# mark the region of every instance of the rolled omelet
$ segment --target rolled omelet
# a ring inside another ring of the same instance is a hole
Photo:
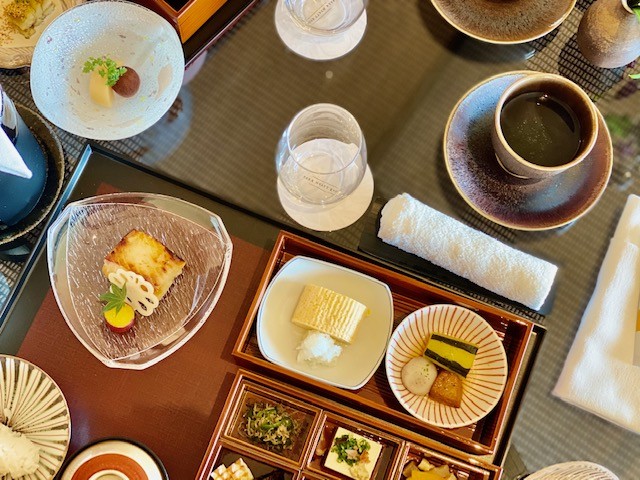
[[[369,312],[366,306],[349,297],[320,286],[310,284],[305,286],[294,311],[292,319],[293,323],[305,328],[319,331],[328,334],[337,340],[348,344],[352,343],[358,326],[362,320]]]

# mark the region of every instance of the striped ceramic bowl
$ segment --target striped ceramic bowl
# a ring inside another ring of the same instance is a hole
[[[61,467],[69,446],[71,430],[71,423],[68,405],[62,392],[56,383],[40,368],[25,360],[9,355],[0,355],[0,421],[11,428],[15,432],[22,433],[39,448],[40,458],[39,466],[34,473],[20,477],[20,480],[51,480]],[[0,480],[12,480],[11,475],[0,475]]]
[[[503,392],[507,377],[507,360],[503,345],[493,328],[481,317],[468,309],[454,305],[432,305],[416,311],[407,316],[393,333],[387,351],[385,364],[388,380],[393,393],[405,409],[415,417],[430,424],[445,428],[455,428],[473,424],[485,416],[496,406]],[[435,401],[428,397],[413,394],[405,388],[401,380],[401,372],[404,365],[412,358],[423,355],[431,333],[446,334],[474,344],[479,347],[471,370],[464,380],[462,402],[459,408],[451,407]]]

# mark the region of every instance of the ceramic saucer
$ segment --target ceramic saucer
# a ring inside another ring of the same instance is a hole
[[[577,0],[511,0],[507,1],[485,0],[467,0],[463,2],[456,0],[432,0],[432,4],[447,22],[460,31],[479,40],[499,44],[511,44],[524,43],[541,37],[550,32],[561,24],[571,12]]]
[[[565,225],[584,215],[593,207],[604,191],[612,171],[613,153],[610,135],[602,115],[598,111],[599,123],[598,139],[592,151],[584,161],[564,172],[543,180],[522,179],[510,175],[499,166],[492,147],[490,134],[495,108],[502,93],[509,85],[530,72],[518,71],[494,76],[477,85],[464,95],[454,108],[445,127],[443,146],[446,166],[455,187],[467,203],[480,214],[496,223],[510,228],[522,230],[547,230]]]
[[[60,480],[131,480],[135,479],[156,480],[168,480],[168,475],[160,459],[150,450],[140,443],[124,438],[105,438],[97,441],[80,450],[68,460],[60,476]]]
[[[300,201],[290,193],[279,180],[277,184],[278,195],[282,206],[288,215],[295,221],[303,226],[316,231],[335,231],[346,227],[354,223],[366,213],[373,197],[374,186],[373,175],[368,165],[365,174],[360,184],[353,193],[338,202],[327,205],[316,205],[304,203]]]
[[[287,12],[283,0],[278,0],[275,10],[275,23],[278,34],[287,47],[297,54],[312,60],[330,60],[344,56],[356,47],[364,36],[367,23],[366,9],[357,21],[350,27],[340,34],[329,36],[319,36],[306,32],[296,25]]]

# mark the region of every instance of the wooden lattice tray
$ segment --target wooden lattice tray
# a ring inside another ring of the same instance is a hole
[[[349,480],[343,475],[323,466],[337,428],[341,427],[382,445],[382,449],[373,469],[371,480],[404,480],[403,471],[409,462],[419,463],[423,458],[436,467],[446,465],[458,480],[500,480],[502,473],[501,468],[432,441],[428,446],[418,445],[398,435],[402,431],[391,424],[317,395],[250,371],[240,370],[235,379],[228,398],[209,445],[198,475],[199,480],[209,479],[213,470],[223,464],[228,466],[241,457],[249,467],[256,479],[272,473],[270,478],[296,480]],[[261,404],[277,405],[295,419],[300,428],[291,448],[280,451],[267,448],[243,434],[247,409],[256,403]]]
[[[357,257],[318,244],[286,232],[281,232],[277,240],[240,334],[234,348],[233,354],[239,362],[315,392],[388,421],[406,430],[405,437],[415,443],[422,444],[428,440],[435,440],[474,455],[492,455],[509,441],[504,428],[517,412],[515,401],[526,384],[526,380],[519,377],[533,333],[534,323],[514,314],[420,281]],[[346,390],[300,374],[270,362],[261,355],[256,330],[256,321],[260,304],[271,281],[279,270],[292,258],[300,255],[321,260],[366,274],[387,284],[393,296],[394,330],[408,314],[428,305],[437,304],[457,304],[473,310],[485,319],[496,332],[503,344],[507,356],[508,372],[505,389],[496,407],[482,419],[468,426],[456,428],[444,428],[429,424],[412,416],[401,405],[395,397],[388,383],[384,366],[384,360],[373,376],[363,387],[356,390]]]

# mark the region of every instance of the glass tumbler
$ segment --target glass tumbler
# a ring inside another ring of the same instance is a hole
[[[355,118],[344,108],[330,104],[314,104],[296,114],[282,135],[276,153],[276,165],[279,181],[291,195],[302,203],[321,205],[331,204],[341,200],[350,194],[360,185],[367,168],[366,144],[361,130]]]
[[[319,35],[336,35],[341,33],[354,24],[360,17],[365,10],[366,6],[366,0],[283,0],[284,4],[289,15],[295,24],[304,30],[312,34]]]

